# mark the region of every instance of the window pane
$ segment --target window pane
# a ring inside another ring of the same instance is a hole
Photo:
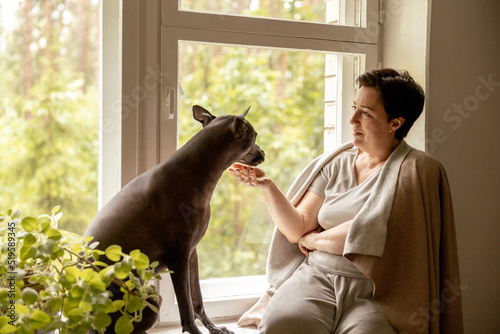
[[[185,96],[179,101],[179,147],[201,129],[200,124],[192,118],[192,105],[199,104],[218,116],[225,114],[239,114],[251,105],[247,118],[258,132],[257,142],[266,153],[266,160],[261,166],[282,190],[286,191],[300,171],[314,158],[324,151],[324,138],[336,139],[331,134],[336,111],[335,106],[337,84],[330,86],[336,77],[337,58],[349,57],[313,52],[297,52],[275,49],[251,48],[187,42],[179,42],[179,81]],[[260,190],[243,186],[235,181],[228,173],[224,173],[212,198],[212,217],[207,233],[198,247],[201,278],[240,276],[264,274],[269,246],[274,227],[263,202]],[[324,112],[333,113],[326,122]],[[326,94],[325,87],[331,87]]]
[[[0,67],[2,75],[0,82],[0,119],[1,125],[0,150],[2,157],[0,168],[0,201],[3,211],[21,209],[28,215],[36,216],[43,213],[49,213],[54,206],[61,205],[64,215],[60,222],[60,228],[82,234],[97,211],[98,105],[97,101],[98,37],[98,1],[59,0],[55,1],[12,1],[2,0],[0,4],[1,17],[0,24]]]
[[[361,23],[362,11],[366,11],[365,7],[366,3],[361,0],[221,0],[217,1],[209,0],[181,0],[181,9],[185,10],[212,13],[248,16],[300,21],[305,21],[350,26],[365,26]]]

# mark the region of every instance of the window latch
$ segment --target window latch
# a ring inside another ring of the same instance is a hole
[[[174,106],[175,88],[171,86],[166,86],[165,89],[165,102],[166,110],[168,117],[168,119],[174,119],[175,114],[174,110]]]

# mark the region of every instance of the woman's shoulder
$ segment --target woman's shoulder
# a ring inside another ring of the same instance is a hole
[[[412,148],[407,155],[403,163],[402,168],[407,168],[405,167],[413,166],[414,168],[428,172],[434,171],[440,173],[445,172],[444,168],[442,164],[438,159],[427,153],[418,149]]]
[[[355,160],[358,153],[357,147],[354,146],[346,148],[345,150],[339,152],[335,155],[331,156],[329,160],[324,164],[322,170],[337,170],[340,168],[353,163]]]

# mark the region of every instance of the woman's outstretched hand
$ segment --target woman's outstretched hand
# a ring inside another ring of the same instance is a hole
[[[238,163],[234,163],[229,169],[228,167],[228,172],[237,180],[242,183],[248,186],[265,189],[270,187],[273,183],[272,179],[268,177],[264,171],[258,167],[254,167]]]

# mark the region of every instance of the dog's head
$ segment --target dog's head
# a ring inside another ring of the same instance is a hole
[[[204,128],[210,125],[210,127],[223,126],[229,129],[232,134],[234,142],[238,147],[237,159],[233,162],[238,162],[252,166],[256,166],[263,162],[265,158],[265,153],[256,143],[257,132],[256,132],[251,124],[245,118],[250,108],[250,107],[243,113],[239,116],[225,115],[218,117],[214,116],[207,110],[200,106],[196,105],[193,108],[193,117],[202,124]]]

